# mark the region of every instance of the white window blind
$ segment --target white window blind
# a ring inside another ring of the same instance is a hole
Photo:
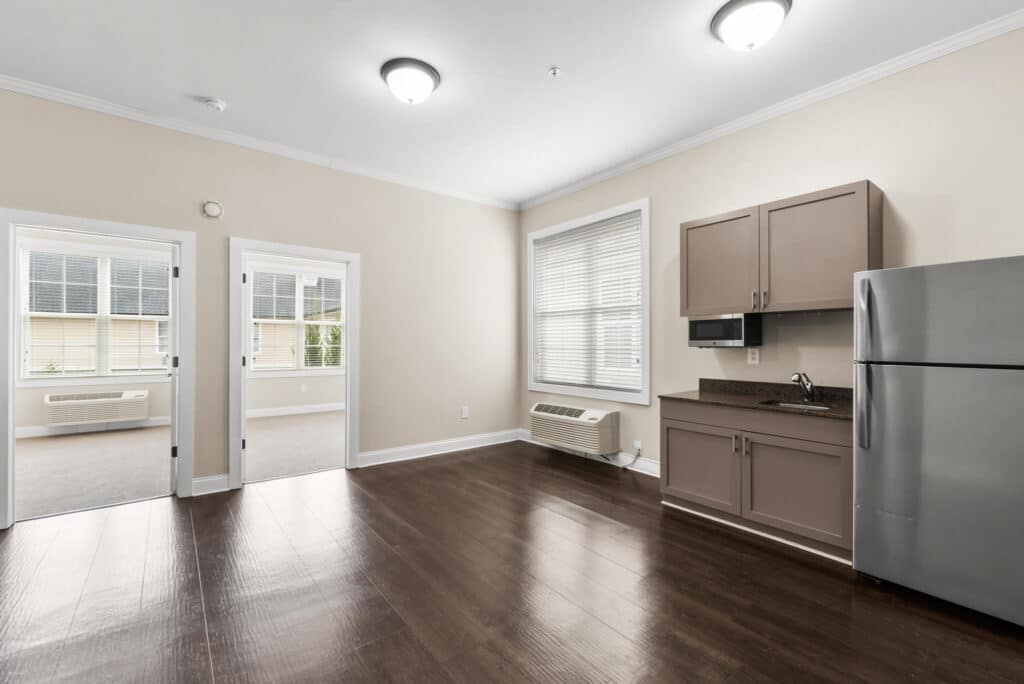
[[[26,252],[27,278],[22,281],[27,288],[22,294],[22,377],[80,376],[84,377],[156,373],[168,368],[170,266],[166,261],[66,254],[32,249]]]
[[[252,303],[253,318],[252,341],[252,371],[279,370],[341,369],[344,365],[344,348],[343,279],[315,274],[301,275],[259,270],[253,272]]]
[[[619,391],[640,394],[643,389],[643,244],[641,211],[637,210],[539,239],[533,242],[533,381],[546,384]]]

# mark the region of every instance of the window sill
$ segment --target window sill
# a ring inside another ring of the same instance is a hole
[[[529,380],[528,385],[528,391],[557,395],[571,396],[613,402],[650,406],[649,391],[646,387],[641,392],[633,392],[594,388],[562,385],[545,383]]]
[[[248,379],[252,380],[257,379],[283,378],[294,377],[339,376],[345,375],[344,369],[268,369],[266,370],[250,370],[248,373]]]
[[[131,385],[142,384],[162,384],[170,382],[170,378],[166,372],[140,375],[94,376],[40,378],[17,378],[16,383],[16,388],[40,388],[82,386]]]

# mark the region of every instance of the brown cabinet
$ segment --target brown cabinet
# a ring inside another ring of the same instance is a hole
[[[680,225],[681,316],[710,315],[754,311],[773,312],[852,308],[852,277],[855,272],[882,267],[882,238],[881,191],[867,180]]]
[[[849,558],[852,541],[852,426],[848,421],[718,406],[662,398],[662,431],[661,490],[666,501],[721,519]]]
[[[680,257],[681,273],[680,290],[682,315],[691,316],[712,314],[749,312],[758,310],[759,272],[759,208],[754,207],[702,220],[682,224],[680,232]]]
[[[742,517],[845,549],[852,548],[852,519],[848,512],[852,510],[852,449],[845,447],[754,433],[742,433]]]
[[[664,491],[682,499],[739,515],[741,511],[741,475],[739,445],[740,435],[736,431],[722,428],[679,421],[665,420],[662,424],[662,442],[665,459],[663,475]]]

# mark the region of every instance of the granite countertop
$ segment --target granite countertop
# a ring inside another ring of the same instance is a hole
[[[830,406],[832,410],[820,411],[791,408],[762,404],[768,400],[778,400],[802,404],[799,386],[793,383],[771,383],[700,378],[699,390],[659,395],[662,399],[679,400],[737,408],[751,409],[837,420],[853,421],[853,405],[852,388],[816,387],[814,404]]]

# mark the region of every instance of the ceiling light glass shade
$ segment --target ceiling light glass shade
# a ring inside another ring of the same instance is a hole
[[[381,68],[381,75],[391,91],[399,100],[409,104],[416,104],[424,101],[435,91],[440,84],[440,75],[434,67],[420,60],[409,58],[398,58],[387,61]]]
[[[730,48],[741,51],[751,51],[769,41],[779,30],[791,7],[791,0],[731,0],[716,13],[712,21],[711,28],[713,34]]]

